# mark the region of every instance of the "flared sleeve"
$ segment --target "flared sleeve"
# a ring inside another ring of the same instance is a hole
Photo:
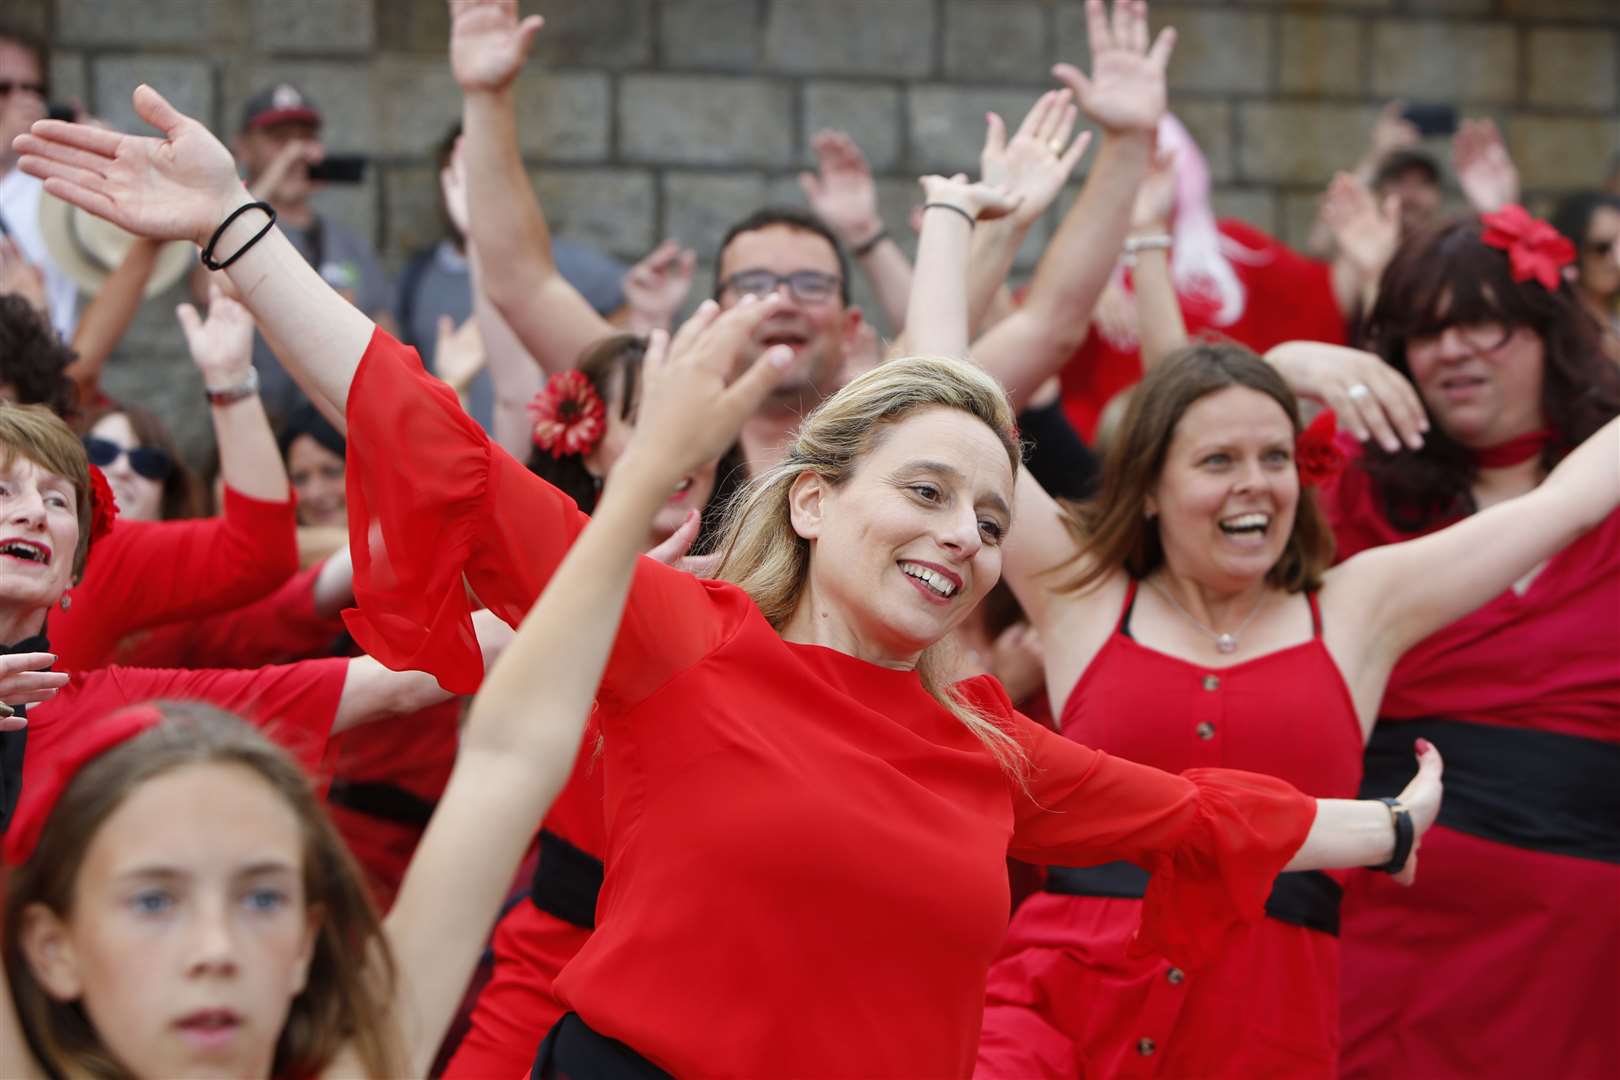
[[[1166,956],[1182,967],[1196,968],[1220,952],[1223,936],[1237,924],[1260,919],[1275,878],[1303,844],[1316,815],[1316,801],[1278,778],[1234,770],[1202,768],[1176,775],[1108,755],[1066,739],[1013,712],[1009,702],[1004,708],[1030,760],[1026,791],[1014,785],[1014,826],[1010,855],[1035,863],[1090,866],[1123,859],[1151,873],[1134,952]]]

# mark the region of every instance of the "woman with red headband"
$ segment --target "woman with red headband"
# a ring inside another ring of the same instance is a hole
[[[1620,1054],[1611,983],[1620,957],[1620,832],[1620,724],[1620,514],[1610,513],[1590,532],[1497,590],[1488,603],[1415,645],[1393,669],[1367,752],[1365,792],[1387,793],[1399,747],[1416,734],[1444,748],[1455,793],[1425,854],[1425,880],[1410,892],[1359,881],[1345,931],[1345,1077],[1596,1076],[1611,1074]],[[1452,526],[1496,520],[1504,504],[1539,502],[1564,473],[1573,449],[1620,414],[1620,377],[1565,278],[1574,248],[1548,225],[1514,206],[1407,240],[1386,269],[1366,331],[1373,355],[1304,344],[1284,346],[1271,359],[1298,389],[1337,403],[1359,431],[1376,435],[1323,500],[1343,557],[1380,554],[1390,545]],[[1461,562],[1471,573],[1530,529],[1516,525],[1489,533]]]

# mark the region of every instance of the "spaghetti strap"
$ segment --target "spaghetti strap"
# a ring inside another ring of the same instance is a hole
[[[1306,595],[1311,612],[1313,625],[1313,639],[1320,639],[1322,635],[1322,621],[1319,606],[1317,590],[1307,590]]]
[[[1140,583],[1138,579],[1132,577],[1129,582],[1127,592],[1120,619],[1117,628],[1118,633],[1128,638],[1132,637],[1129,624],[1134,608],[1134,604]]]

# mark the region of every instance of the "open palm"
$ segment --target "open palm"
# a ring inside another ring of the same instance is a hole
[[[202,124],[183,115],[148,85],[136,89],[133,102],[140,118],[163,132],[163,138],[129,135],[87,125],[44,120],[16,140],[22,171],[45,180],[47,191],[130,232],[156,240],[185,239],[204,246],[226,215],[248,198],[230,153]]]
[[[981,179],[990,186],[1002,189],[1019,204],[1011,216],[1021,224],[1028,225],[1045,212],[1072,173],[1089,141],[1089,132],[1070,143],[1070,137],[1077,114],[1068,91],[1050,91],[1037,100],[1010,141],[999,116],[990,113],[985,145],[981,153]]]
[[[1058,64],[1053,73],[1072,88],[1080,106],[1095,124],[1110,133],[1153,132],[1166,108],[1165,70],[1176,39],[1174,30],[1166,27],[1148,48],[1147,5],[1141,0],[1115,0],[1111,19],[1102,0],[1088,0],[1086,10],[1093,68],[1089,77],[1070,64]]]
[[[533,38],[544,22],[539,15],[518,20],[516,0],[448,0],[452,23],[450,48],[452,69],[457,82],[464,91],[499,90],[510,84],[524,65]]]

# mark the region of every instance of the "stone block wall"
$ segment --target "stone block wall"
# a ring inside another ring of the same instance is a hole
[[[874,162],[891,226],[903,234],[918,172],[975,168],[987,108],[1016,123],[1058,59],[1087,63],[1085,20],[1076,0],[522,0],[548,20],[522,84],[524,150],[558,229],[633,259],[667,235],[695,246],[707,265],[724,224],[765,199],[796,200],[809,136],[824,125],[849,130]],[[1507,135],[1533,202],[1601,181],[1620,146],[1620,0],[1184,0],[1154,5],[1154,23],[1175,25],[1181,35],[1171,69],[1172,106],[1187,122],[1211,161],[1218,209],[1299,242],[1329,177],[1358,158],[1378,104],[1392,97],[1454,103],[1466,114],[1495,116]],[[392,268],[437,235],[429,151],[460,108],[445,56],[449,23],[444,0],[11,0],[54,34],[53,78],[60,96],[77,96],[114,123],[133,124],[128,93],[143,78],[223,133],[234,129],[244,98],[274,78],[299,82],[326,113],[329,149],[369,154],[376,163],[363,185],[323,197],[375,240]],[[177,339],[168,305],[150,304],[132,346],[143,358],[111,377],[115,390],[150,388],[154,365],[173,369]],[[1023,254],[1026,271],[1066,200]]]

